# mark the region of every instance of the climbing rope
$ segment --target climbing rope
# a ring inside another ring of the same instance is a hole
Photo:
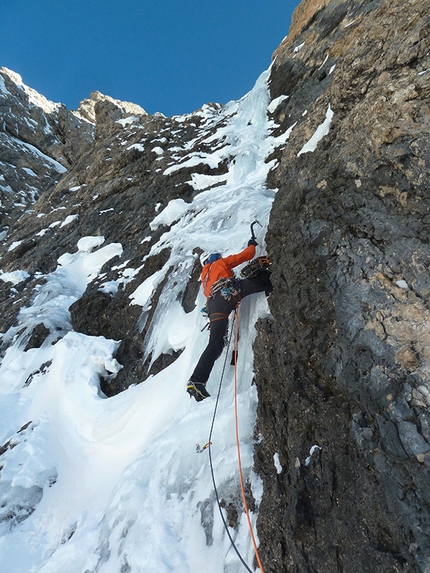
[[[239,477],[243,502],[254,550],[261,573],[265,573],[259,555],[257,545],[254,536],[244,489],[242,468],[241,465],[237,408],[237,356],[238,334],[238,307],[235,312],[230,334],[227,345],[227,350],[224,362],[214,409],[208,441],[203,449],[207,448],[209,453],[209,460],[212,480],[217,503],[218,507],[225,530],[233,547],[241,562],[249,573],[253,573],[240,553],[232,537],[222,509],[216,484],[211,450],[212,440],[212,436],[223,380],[233,333],[234,326],[235,326],[234,367],[234,396],[235,418],[236,443],[238,455]]]
[[[233,330],[233,324],[228,342],[226,356],[224,362],[214,409],[208,441],[208,446],[207,447],[209,454],[209,460],[212,480],[217,503],[218,507],[225,530],[234,549],[240,560],[249,573],[254,573],[249,567],[240,553],[232,537],[222,509],[219,496],[214,473],[213,463],[211,449],[212,441],[212,435],[222,386],[228,355],[228,351],[230,346]],[[234,321],[236,320],[236,314],[235,312]]]
[[[261,571],[261,573],[264,573],[264,569],[260,558],[258,549],[254,534],[245,493],[241,460],[238,417],[237,396],[237,350],[239,334],[238,323],[239,325],[239,307],[236,308],[236,324],[235,347],[234,351],[236,359],[234,361],[234,401],[235,423],[235,428],[238,464],[239,476],[241,490],[244,508],[248,523],[251,538],[256,558]]]

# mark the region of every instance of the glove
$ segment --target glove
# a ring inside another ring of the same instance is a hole
[[[252,246],[256,247],[258,245],[257,241],[253,238],[251,238],[248,242],[248,246],[254,245]]]

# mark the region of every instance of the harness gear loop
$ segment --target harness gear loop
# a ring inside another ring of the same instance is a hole
[[[210,323],[215,321],[224,319],[228,317],[230,313],[215,312],[210,314],[209,319]]]
[[[209,321],[201,330],[202,333],[205,329],[210,329],[210,327],[211,323],[220,320],[222,320],[229,317],[229,314],[225,313],[217,312],[215,312],[210,315],[209,316]]]
[[[212,285],[210,289],[210,297],[212,298],[219,292],[222,297],[226,300],[237,299],[234,297],[240,296],[240,289],[239,282],[234,276],[229,278],[221,278]]]

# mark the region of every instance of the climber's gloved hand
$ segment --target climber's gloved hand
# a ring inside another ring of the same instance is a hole
[[[253,238],[251,238],[248,242],[248,246],[254,245],[252,246],[256,247],[258,245],[257,241]]]

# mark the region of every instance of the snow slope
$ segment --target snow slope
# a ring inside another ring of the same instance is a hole
[[[289,134],[275,138],[270,134],[276,126],[267,118],[269,72],[264,72],[251,92],[239,101],[228,103],[217,115],[216,132],[209,129],[204,142],[214,150],[205,154],[190,153],[168,169],[205,162],[213,166],[228,158],[229,172],[221,176],[194,175],[191,184],[200,191],[191,203],[176,199],[154,217],[151,227],[154,231],[161,225],[172,225],[153,247],[149,257],[168,247],[172,250],[167,264],[134,290],[129,303],[141,305],[143,321],[157,286],[166,279],[147,337],[145,356],[155,358],[170,350],[184,349],[179,358],[158,374],[109,399],[100,391],[99,377],[114,376],[122,366],[113,358],[119,342],[72,332],[68,309],[100,272],[101,266],[123,251],[121,244],[104,244],[104,237],[82,237],[74,253],[63,253],[56,268],[34,294],[32,305],[20,311],[19,325],[10,329],[2,339],[11,344],[0,367],[0,443],[5,444],[0,479],[0,569],[9,573],[117,573],[121,572],[234,573],[244,570],[225,533],[215,500],[207,450],[198,454],[195,448],[207,442],[225,355],[216,364],[208,385],[212,397],[198,404],[185,393],[186,382],[207,342],[207,332],[200,332],[205,323],[199,310],[205,301],[200,292],[195,311],[186,314],[177,299],[188,281],[195,260],[194,247],[231,254],[245,247],[250,236],[249,224],[256,218],[262,223],[257,254],[264,254],[264,237],[274,193],[265,187],[266,176],[273,163],[264,161],[277,145],[284,144]],[[253,570],[253,550],[240,499],[233,410],[233,371],[228,359],[212,439],[214,471],[221,499],[237,508],[239,525],[230,531],[244,559]],[[238,377],[239,428],[244,479],[251,484],[257,507],[262,488],[253,470],[253,430],[257,398],[253,381],[253,343],[256,319],[269,314],[264,294],[243,301],[240,307],[240,331]],[[53,332],[39,348],[25,351],[33,327],[42,321]],[[124,280],[133,281],[138,269],[124,268]],[[106,292],[114,292],[118,284],[107,283],[101,287]]]

